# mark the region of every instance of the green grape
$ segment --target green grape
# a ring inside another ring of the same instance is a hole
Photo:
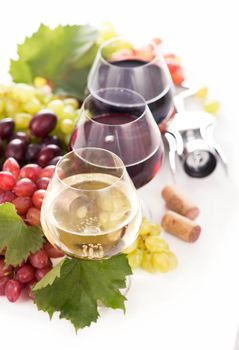
[[[178,265],[178,261],[175,255],[173,254],[175,253],[170,252],[166,253],[168,254],[169,263],[170,267],[171,270],[176,268]]]
[[[10,95],[13,99],[22,103],[25,103],[33,98],[35,94],[35,90],[34,87],[31,86],[26,84],[20,83],[16,84],[13,84],[10,93]]]
[[[0,99],[0,114],[1,116],[4,112],[5,108],[5,101],[2,99]]]
[[[140,235],[146,235],[150,233],[151,231],[152,226],[150,222],[147,219],[143,218],[139,232]]]
[[[210,102],[205,104],[204,106],[204,110],[209,113],[213,114],[217,114],[219,111],[220,107],[220,103],[217,101],[212,101]]]
[[[37,112],[43,108],[43,107],[39,100],[35,97],[34,96],[31,100],[26,102],[23,107],[25,112],[29,113],[33,115],[37,113]]]
[[[79,106],[79,101],[78,103],[77,99],[73,98],[65,98],[64,100],[64,104],[65,106],[69,106],[73,108],[73,109],[77,109]]]
[[[52,91],[51,93],[51,88],[47,85],[39,88],[35,88],[35,96],[42,104],[46,105],[52,100],[53,96]]]
[[[133,251],[129,254],[128,255],[128,261],[131,268],[136,269],[134,268],[138,268],[140,267],[142,262],[143,252],[141,250],[137,249]]]
[[[170,261],[167,253],[165,252],[161,252],[163,253],[154,253],[152,256],[152,263],[154,267],[155,270],[159,270],[159,271],[164,273],[169,271],[171,269],[170,266]]]
[[[56,99],[51,101],[47,104],[47,108],[49,108],[51,110],[60,118],[63,116],[64,104],[64,102],[62,100]]]
[[[7,95],[9,91],[9,87],[4,85],[0,84],[0,97],[2,98],[6,96],[7,96]]]
[[[59,138],[63,138],[66,145],[69,145],[71,136],[71,134],[63,135],[60,133],[59,134]]]
[[[14,99],[7,98],[5,101],[5,111],[7,116],[9,116],[13,117],[18,113],[22,111],[22,107],[21,103],[13,100]]]
[[[151,229],[150,234],[153,235],[159,235],[161,231],[161,226],[159,224],[155,224],[151,226]]]
[[[196,95],[199,99],[204,100],[207,98],[208,94],[208,87],[204,86],[200,88],[199,88],[197,92],[196,91]]]
[[[130,246],[123,251],[123,253],[128,254],[132,252],[136,249],[138,244],[137,239],[130,245]]]
[[[29,125],[31,118],[32,120],[32,115],[27,113],[17,113],[15,116],[14,121],[15,119],[16,127],[18,130],[23,129],[27,129]]]
[[[112,56],[119,51],[123,49],[123,50],[127,49],[131,49],[133,48],[132,44],[128,41],[124,40],[116,40],[118,41],[113,41],[113,42],[108,44],[107,46],[103,47],[102,52],[102,56],[103,54],[104,59],[108,60],[112,59]]]
[[[151,252],[164,252],[169,250],[169,247],[167,243],[162,239],[158,236],[147,236],[145,240],[145,245],[147,249]]]
[[[46,85],[47,85],[47,80],[45,78],[41,77],[35,77],[34,80],[34,86],[37,87],[42,87]]]
[[[81,109],[78,109],[74,111],[74,116],[71,118],[75,121],[77,121],[80,117],[81,113]]]
[[[61,130],[63,134],[71,134],[74,128],[74,123],[72,120],[68,119],[65,119],[60,122],[60,130]]]
[[[142,256],[141,265],[142,268],[149,272],[155,272],[155,268],[152,261],[152,254],[147,252],[143,252]]]
[[[145,250],[146,249],[145,244],[144,238],[143,237],[139,235],[137,239],[138,248],[142,250]]]
[[[75,111],[72,106],[65,106],[62,113],[62,118],[65,119],[75,120]]]

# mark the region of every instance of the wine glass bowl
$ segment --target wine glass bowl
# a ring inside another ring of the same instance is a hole
[[[161,124],[166,119],[170,116],[173,110],[173,86],[170,74],[168,68],[160,51],[153,42],[145,46],[136,46],[134,42],[121,37],[115,37],[104,43],[99,49],[96,58],[89,75],[88,80],[88,89],[92,95],[96,90],[112,87],[118,87],[125,88],[136,91],[143,96],[149,107],[154,117],[157,124]]]
[[[161,166],[164,152],[162,138],[158,127],[143,97],[134,91],[123,88],[108,88],[95,91],[93,95],[89,95],[85,100],[82,106],[80,116],[70,141],[71,148],[74,149],[85,147],[96,147],[106,149],[118,155],[123,161],[130,176],[136,188],[140,188],[149,182],[155,175]]]
[[[58,162],[55,173],[48,187],[43,203],[41,213],[41,222],[44,233],[50,242],[68,255],[84,259],[100,259],[110,257],[122,251],[135,241],[141,222],[141,209],[138,197],[132,182],[129,177],[121,159],[113,153],[103,149],[87,147],[69,152]]]

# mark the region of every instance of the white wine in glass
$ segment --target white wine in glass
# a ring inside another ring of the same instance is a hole
[[[49,186],[43,203],[41,219],[43,230],[49,241],[70,256],[86,259],[101,259],[117,254],[129,246],[136,239],[142,217],[139,200],[135,189],[120,158],[113,153],[103,149],[95,148],[82,148],[66,154],[57,165],[55,174]]]

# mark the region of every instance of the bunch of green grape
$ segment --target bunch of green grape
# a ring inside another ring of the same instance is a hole
[[[138,268],[140,267],[151,273],[159,271],[164,273],[176,268],[178,264],[177,259],[173,252],[170,250],[169,246],[165,240],[160,237],[161,230],[160,225],[150,223],[145,217],[143,220],[139,232],[138,238],[129,248],[124,251],[124,253],[128,254],[128,260],[130,265],[132,269]]]
[[[10,85],[0,85],[0,119],[7,117],[13,118],[17,131],[22,131],[27,130],[32,117],[41,110],[46,109],[51,111],[57,115],[57,123],[55,128],[52,133],[52,134],[56,135],[62,140],[67,143],[69,142],[69,138],[73,130],[76,121],[79,115],[79,101],[74,98],[61,98],[53,93],[45,78],[37,77],[34,81],[34,86],[21,83],[14,83]]]

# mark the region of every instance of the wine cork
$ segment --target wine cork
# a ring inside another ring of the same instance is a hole
[[[161,223],[162,226],[164,230],[180,238],[185,241],[189,242],[193,242],[197,240],[201,232],[201,227],[193,222],[193,221],[179,214],[172,211],[167,211],[163,217]]]
[[[166,186],[162,191],[162,196],[164,199],[166,203],[167,208],[180,214],[187,217],[188,218],[194,220],[199,214],[199,208],[184,197],[181,193],[177,192],[174,188],[170,186]]]

